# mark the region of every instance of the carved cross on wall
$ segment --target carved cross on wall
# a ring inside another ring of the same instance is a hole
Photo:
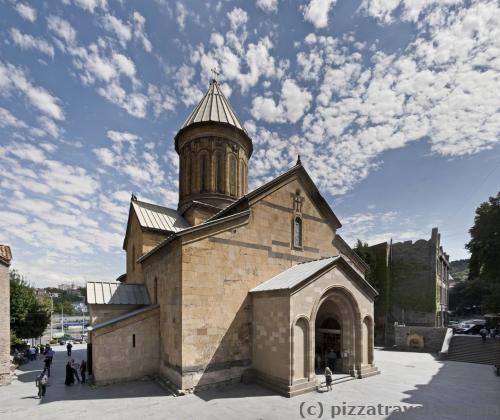
[[[302,203],[303,199],[298,194],[294,196],[294,211],[300,213],[301,213]]]

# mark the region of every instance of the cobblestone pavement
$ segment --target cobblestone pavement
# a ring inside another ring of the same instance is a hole
[[[429,354],[397,352],[377,350],[375,354],[377,364],[383,373],[367,379],[349,381],[335,386],[331,392],[315,392],[289,399],[277,395],[260,386],[243,384],[181,397],[170,396],[154,381],[137,381],[96,388],[78,384],[68,387],[64,386],[64,368],[67,358],[63,346],[57,346],[50,382],[45,399],[41,401],[36,398],[35,378],[42,367],[42,360],[21,366],[17,379],[9,386],[0,387],[0,419],[62,419],[66,420],[79,419],[136,419],[239,419],[341,419],[458,419],[500,419],[500,378],[494,375],[492,366],[453,362],[438,362]],[[85,346],[75,345],[72,357],[79,362],[85,355]],[[411,406],[405,413],[397,412]]]

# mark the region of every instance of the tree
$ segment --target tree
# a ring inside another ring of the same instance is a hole
[[[31,338],[41,336],[50,321],[50,307],[46,299],[40,298],[36,296],[35,290],[15,269],[10,272],[10,309],[11,307],[10,320],[11,330],[14,337],[21,338]]]
[[[483,203],[477,208],[473,227],[468,231],[471,235],[471,240],[466,244],[466,248],[471,252],[471,257],[469,263],[469,281],[477,280],[477,287],[481,287],[482,301],[482,305],[487,311],[500,312],[500,192],[494,197],[490,197],[488,201]]]
[[[358,255],[369,267],[369,269],[366,274],[366,279],[375,289],[379,290],[379,285],[377,280],[376,273],[377,266],[375,257],[371,251],[368,244],[363,242],[358,239],[354,250]]]

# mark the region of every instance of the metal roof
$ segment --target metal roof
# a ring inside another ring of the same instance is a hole
[[[88,331],[93,331],[97,329],[102,328],[115,323],[132,317],[161,307],[157,304],[154,305],[150,305],[118,316],[102,322],[88,327]]]
[[[331,257],[298,264],[284,271],[272,278],[262,283],[249,292],[259,292],[266,291],[291,289],[315,274],[319,271],[340,258],[340,256]]]
[[[132,200],[132,204],[141,226],[143,227],[173,232],[177,232],[190,227],[187,221],[175,210],[157,205],[139,201],[137,200]]]
[[[181,128],[184,128],[192,124],[203,122],[217,122],[229,124],[247,133],[239,120],[229,102],[223,94],[217,81],[212,79],[209,89],[199,103],[186,120]]]
[[[127,304],[150,305],[151,303],[146,287],[142,284],[126,284],[114,282],[87,282],[87,304]]]

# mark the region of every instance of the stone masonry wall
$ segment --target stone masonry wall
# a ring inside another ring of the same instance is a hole
[[[154,296],[154,291],[150,289],[156,277],[157,281],[158,302],[160,306],[160,343],[157,351],[161,356],[159,372],[162,376],[175,384],[178,388],[182,388],[181,337],[181,324],[182,320],[181,305],[182,300],[181,293],[181,270],[182,262],[180,240],[164,248],[146,260],[143,266],[145,280],[150,296]]]
[[[299,180],[295,179],[274,191],[253,206],[248,224],[210,236],[183,246],[182,263],[182,365],[185,372],[183,379],[183,388],[190,388],[205,382],[228,380],[241,374],[241,368],[251,365],[251,334],[252,312],[248,290],[297,263],[334,255],[338,253],[332,242],[336,233],[323,218],[305,192]],[[303,250],[296,250],[291,248],[292,234],[293,198],[299,189],[304,200],[302,207],[303,223]]]
[[[436,352],[441,350],[441,349],[446,332],[446,328],[415,326],[394,326],[395,345],[399,348],[407,350],[418,350],[418,347],[412,347],[410,338],[416,336],[423,338],[423,347],[419,350]]]
[[[391,290],[391,314],[398,322],[407,324],[429,326],[434,326],[436,307],[436,280],[435,267],[436,251],[432,241],[419,240],[413,243],[411,241],[393,244],[392,249],[392,274],[393,282]]]
[[[10,292],[9,271],[9,267],[1,262],[0,263],[0,385],[5,384],[10,382],[11,369],[10,368]]]
[[[146,376],[154,376],[158,374],[160,360],[159,345],[159,309],[149,311],[91,332],[91,338],[93,346],[93,363],[94,379],[97,385],[121,381],[139,379]],[[134,344],[134,334],[135,336],[135,347]]]

